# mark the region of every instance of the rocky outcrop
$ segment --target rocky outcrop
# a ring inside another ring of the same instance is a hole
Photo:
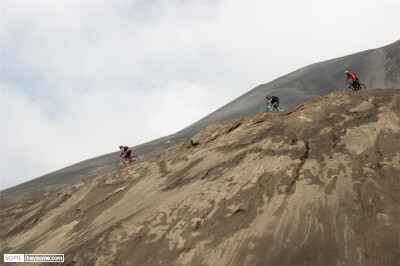
[[[6,253],[65,253],[65,265],[152,265],[156,264],[171,265],[343,265],[396,265],[400,259],[400,91],[396,89],[376,90],[353,93],[336,92],[313,100],[288,111],[276,113],[263,113],[251,118],[220,122],[208,127],[178,147],[131,167],[86,179],[79,183],[58,188],[39,197],[18,201],[1,207],[2,250]]]

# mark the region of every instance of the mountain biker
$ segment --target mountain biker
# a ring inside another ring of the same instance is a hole
[[[346,83],[347,85],[349,82],[350,77],[352,80],[351,84],[356,91],[360,89],[360,85],[359,80],[355,73],[348,73],[350,72],[346,70],[345,72],[346,78],[347,76]]]
[[[130,159],[131,151],[129,147],[127,146],[121,146],[123,145],[119,146],[120,151],[121,149],[121,153],[120,157],[122,157],[126,160]]]
[[[269,96],[266,96],[267,101],[268,99],[268,104],[270,104],[270,106],[277,110],[279,110],[279,97],[273,96],[267,95]]]

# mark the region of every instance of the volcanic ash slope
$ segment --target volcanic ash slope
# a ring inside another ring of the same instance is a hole
[[[241,119],[222,122],[210,126],[179,147],[137,165],[85,180],[78,184],[63,187],[39,198],[2,207],[2,227],[5,253],[65,253],[65,263],[83,265],[146,265],[150,264],[177,265],[256,265],[263,264],[294,265],[298,264],[327,265],[383,265],[398,264],[400,257],[400,89],[376,90],[353,93],[339,92],[315,99],[292,110],[278,113],[263,113],[249,119]]]

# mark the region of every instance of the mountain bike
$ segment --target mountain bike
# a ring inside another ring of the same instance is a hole
[[[366,86],[363,84],[356,84],[356,87],[353,86],[352,83],[349,83],[349,86],[343,91],[349,91],[349,92],[362,90],[366,90]]]
[[[279,106],[279,108],[278,106],[279,110],[275,108],[269,104],[267,104],[267,107],[266,112],[275,112],[282,111],[286,111],[288,108],[284,106]]]
[[[139,162],[139,157],[137,156],[132,156],[127,160],[123,157],[121,157],[119,161],[116,163],[116,167],[117,169],[121,169],[127,166],[135,164]]]

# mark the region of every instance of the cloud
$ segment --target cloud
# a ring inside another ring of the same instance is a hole
[[[261,83],[265,83],[311,63],[386,45],[396,40],[399,35],[399,4],[395,2],[333,2],[323,3],[296,1],[292,2],[262,1],[253,2],[227,1],[132,1],[45,1],[2,1],[1,32],[1,151],[1,189],[5,188],[89,158],[114,151],[118,145],[135,145],[173,133],[193,123]],[[21,152],[28,158],[20,168]],[[369,19],[350,19],[355,13]]]
[[[27,180],[26,176],[34,177],[45,172],[51,171],[55,168],[64,166],[61,159],[56,157],[62,152],[58,152],[61,143],[57,141],[57,130],[51,126],[39,104],[33,102],[11,85],[6,84],[2,84],[2,95],[1,146],[1,184],[2,188],[17,184]]]

